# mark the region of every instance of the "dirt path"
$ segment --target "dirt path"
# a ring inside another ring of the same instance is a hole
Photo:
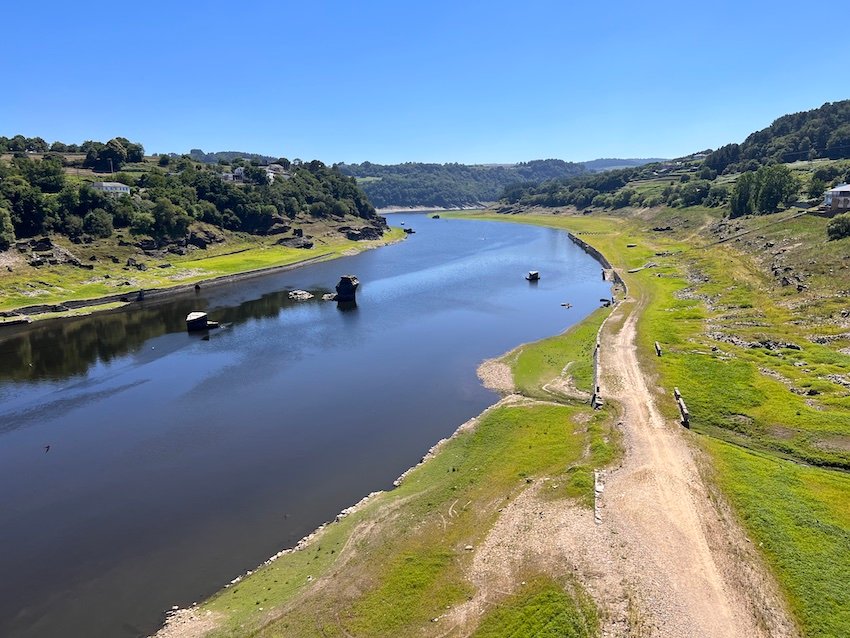
[[[600,384],[604,397],[622,406],[620,428],[625,448],[622,464],[604,474],[604,488],[599,498],[599,523],[590,509],[543,497],[549,480],[531,487],[507,506],[482,545],[477,548],[468,578],[476,585],[476,596],[445,615],[449,625],[459,636],[471,634],[480,618],[506,594],[521,588],[520,575],[533,566],[554,576],[572,574],[588,590],[601,609],[603,637],[712,638],[790,637],[799,635],[767,570],[720,497],[703,479],[699,470],[704,457],[677,423],[666,421],[657,410],[638,363],[635,343],[636,323],[643,306],[631,302],[618,305],[603,333]]]
[[[661,636],[743,637],[797,635],[774,586],[761,567],[761,561],[728,512],[718,508],[698,469],[700,454],[677,423],[666,422],[659,413],[639,367],[635,343],[637,322],[643,303],[625,303],[615,311],[625,317],[620,329],[606,333],[601,351],[601,394],[618,402],[622,408],[622,427],[626,449],[623,465],[608,476],[602,510],[603,526],[608,526],[621,539],[622,566],[632,580],[648,624]]]

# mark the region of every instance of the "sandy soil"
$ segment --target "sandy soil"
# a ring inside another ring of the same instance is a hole
[[[490,390],[504,394],[509,394],[513,392],[515,387],[511,369],[508,365],[497,359],[490,359],[483,362],[477,369],[477,374],[483,385]]]

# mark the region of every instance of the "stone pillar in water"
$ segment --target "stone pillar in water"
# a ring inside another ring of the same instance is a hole
[[[356,276],[352,275],[341,276],[339,283],[336,286],[336,293],[334,300],[341,302],[352,302],[356,301],[356,291],[359,285],[359,281]]]

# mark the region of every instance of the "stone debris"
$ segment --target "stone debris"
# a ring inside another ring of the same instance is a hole
[[[305,301],[314,298],[313,294],[307,291],[303,290],[293,290],[288,293],[288,298],[291,300],[301,301]]]

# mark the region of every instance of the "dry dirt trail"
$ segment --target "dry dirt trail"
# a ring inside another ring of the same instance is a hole
[[[789,636],[798,635],[773,582],[740,528],[700,475],[698,462],[702,455],[678,424],[661,417],[639,366],[635,343],[636,325],[645,302],[620,303],[609,323],[602,342],[599,381],[602,395],[620,404],[625,453],[622,465],[606,477],[600,523],[618,538],[620,571],[636,599],[635,604],[645,634],[676,637],[716,637]]]
[[[451,631],[434,636],[470,636],[480,619],[502,596],[518,589],[523,572],[531,566],[554,575],[572,574],[589,592],[599,607],[603,638],[791,638],[799,635],[771,574],[716,490],[704,480],[699,469],[710,467],[689,433],[675,421],[665,419],[655,407],[654,397],[639,366],[635,343],[636,325],[645,303],[627,300],[617,306],[602,333],[600,383],[602,396],[620,407],[620,421],[624,450],[621,466],[606,471],[597,507],[599,521],[589,509],[542,496],[551,480],[545,479],[526,490],[507,506],[483,543],[476,549],[469,577],[476,587],[476,596],[445,615]]]

